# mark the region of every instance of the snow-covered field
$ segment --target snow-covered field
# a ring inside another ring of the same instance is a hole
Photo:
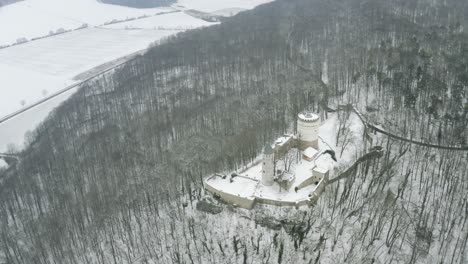
[[[114,19],[118,20],[145,15],[152,15],[157,13],[170,11],[174,9],[169,7],[145,9],[137,9],[120,6],[104,4],[94,0],[26,0],[0,8],[0,45],[9,44],[13,43],[19,38],[24,37],[28,39],[48,35],[50,31],[57,31],[60,27],[66,30],[77,28],[85,24],[89,24],[90,26],[101,25]]]
[[[57,76],[50,75],[46,75],[26,69],[23,69],[16,66],[8,66],[4,64],[0,54],[0,82],[2,85],[0,89],[0,118],[21,108],[25,105],[36,101],[42,98],[51,92],[67,86],[71,83],[71,81]],[[1,127],[0,129],[0,135],[2,135]]]
[[[182,6],[188,9],[193,9],[209,13],[218,12],[225,9],[237,8],[246,9],[251,9],[256,6],[273,1],[271,0],[179,0],[176,6]]]
[[[72,89],[36,107],[29,111],[27,111],[6,122],[0,124],[0,152],[4,152],[8,149],[10,144],[14,144],[15,148],[21,148],[25,138],[25,134],[31,131],[45,119],[51,111],[58,106],[64,101],[77,91],[77,89]]]
[[[4,96],[0,100],[0,116],[4,116],[19,109],[23,101],[27,105],[35,102],[47,95],[56,91],[72,83],[73,77],[80,73],[107,62],[134,52],[144,49],[154,41],[178,32],[173,30],[119,30],[95,28],[81,30],[60,35],[53,38],[48,38],[0,50],[0,83],[5,84],[2,89]]]
[[[78,81],[74,77],[95,67],[144,49],[158,40],[185,30],[215,24],[191,16],[179,10],[192,9],[208,12],[223,10],[238,10],[250,9],[271,0],[182,0],[172,7],[139,9],[103,4],[95,0],[26,0],[0,8],[0,45],[10,45],[20,38],[30,39],[45,36],[60,29],[71,30],[88,23],[88,28],[68,32],[1,49],[0,52],[0,118],[26,107]],[[4,151],[10,142],[22,147],[25,132],[33,129],[54,108],[69,97],[73,93],[67,93],[50,102],[23,113],[24,117],[16,120],[16,118],[0,124],[0,151]],[[122,21],[130,18],[138,18],[130,21],[108,24],[111,21]]]
[[[116,29],[149,29],[172,30],[184,30],[196,28],[204,26],[208,26],[214,24],[191,16],[183,12],[178,12],[174,13],[166,14],[163,15],[155,16],[119,23],[104,26],[105,28]]]
[[[98,26],[116,20],[124,20],[130,18],[137,18],[143,16],[153,16],[160,13],[173,11],[182,7],[189,9],[193,9],[205,12],[219,12],[223,10],[229,10],[250,9],[258,5],[272,1],[270,0],[181,0],[172,7],[166,7],[142,9],[132,8],[114,5],[104,4],[96,0],[25,0],[17,3],[5,6],[0,8],[0,46],[5,45],[13,44],[20,38],[25,38],[29,40],[33,38],[46,36],[51,32],[56,32],[60,29],[69,30],[78,28],[85,24],[92,26]],[[162,18],[164,23],[171,22],[178,23],[169,17]],[[195,25],[199,22],[192,21]]]

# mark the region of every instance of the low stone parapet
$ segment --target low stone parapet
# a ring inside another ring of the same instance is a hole
[[[211,176],[204,181],[204,186],[207,191],[220,197],[220,199],[228,203],[247,209],[252,209],[254,205],[255,201],[255,197],[253,196],[246,197],[229,193],[226,192],[218,189],[209,184],[209,179],[213,177],[219,177],[217,176]]]

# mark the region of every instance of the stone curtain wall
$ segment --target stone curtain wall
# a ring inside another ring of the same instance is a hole
[[[223,201],[231,204],[235,204],[242,208],[248,209],[252,209],[256,202],[264,204],[272,205],[277,206],[300,206],[309,205],[315,203],[323,192],[325,190],[326,182],[328,179],[328,173],[324,178],[320,180],[316,188],[311,197],[295,201],[285,201],[275,200],[267,198],[255,197],[244,197],[233,195],[217,189],[210,185],[208,182],[209,179],[217,176],[211,176],[207,178],[204,182],[204,186],[207,191],[213,194],[219,195]]]
[[[233,195],[217,189],[212,186],[208,183],[208,180],[212,177],[217,177],[215,176],[211,176],[204,181],[204,185],[206,190],[212,194],[216,194],[220,196],[222,200],[228,203],[235,204],[240,207],[243,208],[248,209],[252,209],[255,201],[255,197],[244,197]]]

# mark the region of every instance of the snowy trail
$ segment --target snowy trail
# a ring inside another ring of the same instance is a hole
[[[468,151],[468,146],[457,147],[440,145],[427,143],[411,139],[406,138],[389,132],[374,125],[366,119],[358,109],[353,105],[352,108],[353,110],[365,126],[366,126],[372,131],[378,132],[391,138],[401,141],[406,142],[417,145],[432,148],[460,151]]]
[[[18,158],[17,156],[3,153],[0,153],[0,158],[11,158],[18,159]]]
[[[6,122],[0,123],[0,151],[4,152],[8,150],[10,145],[14,146],[15,150],[21,150],[25,140],[25,136],[28,132],[33,130],[50,114],[51,110],[57,107],[75,93],[78,87],[73,88],[37,106],[31,111],[25,111],[22,113],[17,115]]]
[[[1,124],[21,114],[49,101],[73,89],[77,88],[82,84],[113,70],[123,65],[128,62],[132,61],[135,58],[133,58],[118,64],[99,72],[88,78],[84,80],[66,87],[51,95],[30,105],[4,117],[0,118],[0,124]]]

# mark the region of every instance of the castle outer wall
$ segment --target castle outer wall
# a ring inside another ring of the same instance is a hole
[[[278,206],[299,206],[310,205],[316,202],[325,189],[328,178],[328,173],[324,178],[320,179],[318,184],[316,188],[310,197],[305,198],[294,201],[279,200],[271,199],[263,197],[253,196],[248,197],[238,196],[222,191],[210,185],[207,181],[212,177],[217,177],[215,176],[211,176],[207,178],[204,182],[204,186],[207,191],[213,194],[219,195],[220,199],[227,203],[233,204],[236,206],[246,209],[252,209],[256,202],[263,204]]]
[[[204,188],[209,192],[213,194],[217,194],[222,200],[228,203],[233,204],[242,208],[248,209],[252,209],[254,205],[255,201],[255,197],[253,196],[245,197],[247,196],[240,196],[225,192],[210,185],[208,180],[212,177],[218,177],[216,176],[211,176],[206,180],[204,182]]]

